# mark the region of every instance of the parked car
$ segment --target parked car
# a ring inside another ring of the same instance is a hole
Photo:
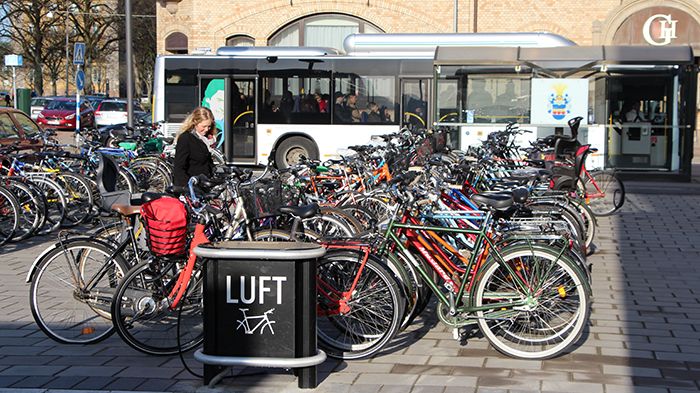
[[[75,117],[76,111],[76,100],[73,98],[61,97],[55,99],[48,103],[44,110],[40,112],[37,118],[37,123],[47,128],[52,128],[60,130],[70,130],[75,129],[76,121]],[[88,101],[82,101],[80,114],[81,118],[81,127],[94,127],[94,110]]]
[[[95,111],[95,122],[98,127],[102,126],[120,124],[127,124],[127,100],[108,99],[101,102]],[[138,103],[134,103],[134,117],[138,118],[146,112],[143,109]]]
[[[37,119],[39,114],[45,107],[50,101],[54,99],[54,97],[36,97],[31,99],[30,110],[31,117],[34,121]]]
[[[23,112],[19,110],[11,108],[0,108],[0,145],[7,145],[17,143],[21,146],[27,148],[40,148],[43,143],[39,137],[40,127],[29,117]]]
[[[119,139],[128,138],[134,136],[133,133],[126,128],[126,121],[125,123],[100,126],[96,126],[100,136],[100,140],[104,145],[111,146],[112,139]],[[152,114],[149,112],[135,112],[134,117],[134,121],[133,123],[135,127],[143,126],[152,124]]]
[[[106,99],[109,99],[103,94],[94,94],[92,95],[88,95],[84,96],[85,99],[90,102],[90,103],[95,110],[101,102]]]

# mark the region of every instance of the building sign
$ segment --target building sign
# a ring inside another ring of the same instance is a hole
[[[677,20],[672,19],[671,14],[666,15],[658,14],[650,17],[644,23],[642,31],[645,41],[651,45],[661,46],[670,44],[672,39],[677,38],[676,33],[676,26]]]
[[[563,79],[533,78],[531,90],[531,124],[566,124],[569,119],[578,116],[583,116],[582,124],[586,124],[588,116],[588,89],[589,83],[587,79]]]
[[[630,15],[620,26],[613,37],[613,45],[651,45],[655,46],[674,45],[700,45],[700,23],[686,12],[676,8],[668,7],[650,7]]]

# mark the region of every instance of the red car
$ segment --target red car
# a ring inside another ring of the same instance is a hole
[[[19,144],[20,147],[28,149],[39,149],[43,144],[39,138],[40,128],[23,112],[19,110],[10,108],[0,108],[0,146],[15,144]]]
[[[39,114],[37,118],[37,123],[41,125],[45,128],[50,128],[62,130],[74,130],[76,123],[75,114],[76,116],[76,100],[73,98],[57,98],[49,102],[44,109]],[[81,102],[80,127],[94,127],[94,111],[92,107],[87,101]]]

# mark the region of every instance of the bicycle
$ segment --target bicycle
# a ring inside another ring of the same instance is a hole
[[[405,192],[406,196],[399,196],[404,217],[400,220],[392,218],[379,242],[373,249],[373,256],[383,259],[408,261],[420,280],[438,300],[437,314],[441,321],[454,328],[476,325],[497,350],[511,357],[530,359],[544,359],[554,357],[568,350],[581,336],[589,317],[591,290],[587,276],[567,254],[568,242],[562,240],[552,243],[552,237],[531,236],[503,238],[493,230],[495,208],[505,208],[508,200],[497,196],[484,196],[474,197],[479,204],[491,207],[485,212],[435,212],[450,215],[455,219],[472,220],[477,216],[481,222],[478,228],[448,228],[411,222],[408,206],[427,205],[425,201],[418,204],[410,192]],[[399,312],[391,314],[391,319],[381,324],[383,340],[371,340],[374,336],[350,328],[363,325],[377,326],[374,320],[350,321],[358,315],[352,307],[354,299],[363,299],[369,289],[356,287],[363,274],[362,270],[346,266],[338,269],[351,277],[341,282],[332,281],[334,275],[322,275],[318,287],[329,286],[342,296],[336,303],[347,308],[339,308],[337,313],[319,315],[319,345],[333,357],[352,358],[371,356],[381,350],[396,332],[404,315]],[[473,250],[466,256],[453,246],[453,236],[461,235],[476,237]],[[369,344],[357,352],[351,340],[361,340]],[[328,296],[326,292],[319,292],[319,305],[323,304]],[[385,291],[385,302],[396,301]],[[430,218],[431,212],[426,212],[425,217]]]

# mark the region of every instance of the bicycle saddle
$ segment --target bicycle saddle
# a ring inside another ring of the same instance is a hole
[[[141,199],[142,203],[146,203],[160,198],[169,195],[165,193],[145,192],[141,195]]]
[[[279,213],[288,214],[304,219],[312,217],[318,213],[319,209],[319,204],[313,203],[308,205],[302,206],[285,206],[278,209]]]
[[[505,209],[513,205],[514,201],[512,195],[501,193],[489,194],[485,194],[476,194],[471,197],[472,201],[481,206],[485,205],[491,207],[495,209]]]

